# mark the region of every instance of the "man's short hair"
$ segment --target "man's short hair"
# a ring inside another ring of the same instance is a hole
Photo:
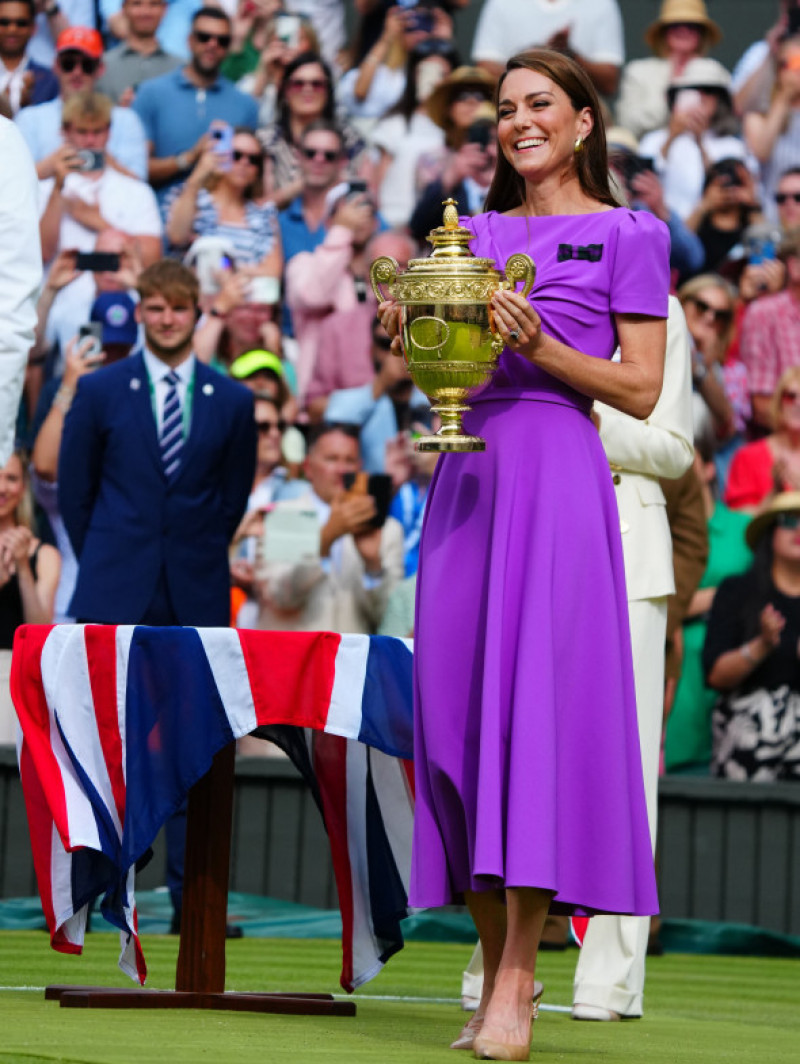
[[[350,422],[322,422],[313,428],[309,433],[307,453],[311,453],[318,443],[328,435],[335,433],[341,433],[347,436],[358,444],[360,444],[360,430],[358,425]]]
[[[62,109],[62,127],[68,127],[80,121],[89,121],[110,126],[113,104],[111,98],[102,93],[90,90],[86,90],[75,94],[64,101]]]
[[[302,132],[299,139],[299,144],[302,145],[309,134],[316,132],[325,132],[333,134],[338,138],[340,145],[340,153],[344,155],[344,134],[340,127],[334,122],[327,119],[317,119],[308,125]]]
[[[232,25],[230,17],[221,7],[209,5],[204,5],[196,11],[192,17],[191,24],[191,28],[193,32],[198,19],[205,18],[227,21],[225,22],[230,26]]]
[[[162,259],[145,268],[141,273],[136,287],[141,300],[161,294],[170,304],[187,299],[196,305],[199,299],[199,282],[193,271],[176,260],[170,259]]]

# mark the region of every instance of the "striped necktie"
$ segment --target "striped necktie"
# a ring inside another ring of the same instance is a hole
[[[159,443],[161,457],[165,474],[169,478],[174,475],[180,464],[184,445],[182,408],[177,386],[180,378],[175,371],[171,370],[163,379],[167,382],[168,387],[163,414],[163,420]]]

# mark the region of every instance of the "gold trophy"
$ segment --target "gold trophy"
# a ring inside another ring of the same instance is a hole
[[[535,282],[535,265],[529,256],[518,252],[507,260],[504,278],[492,259],[475,257],[467,248],[474,235],[459,224],[454,200],[445,200],[443,226],[432,231],[427,238],[435,247],[430,257],[411,260],[407,271],[400,273],[398,263],[389,256],[381,256],[371,264],[370,277],[373,289],[380,302],[388,297],[380,290],[383,285],[402,307],[402,334],[409,373],[416,386],[427,395],[443,422],[437,434],[416,440],[416,450],[430,452],[472,452],[485,450],[485,439],[463,433],[462,416],[469,408],[466,401],[476,396],[490,381],[505,343],[495,329],[490,303],[494,291],[513,288],[520,281],[524,282],[523,295],[527,296]]]

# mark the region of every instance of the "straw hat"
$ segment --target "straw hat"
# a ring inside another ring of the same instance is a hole
[[[768,500],[748,524],[745,535],[746,541],[749,547],[754,550],[762,536],[774,525],[778,515],[785,513],[800,513],[800,491],[777,493]]]
[[[683,23],[690,23],[703,27],[703,52],[718,44],[722,37],[722,30],[708,15],[704,0],[663,0],[661,10],[658,19],[648,27],[644,34],[645,41],[656,55],[666,55],[664,31],[668,26]]]
[[[454,98],[459,92],[476,90],[484,93],[487,100],[492,100],[497,80],[486,71],[480,68],[469,66],[463,66],[456,69],[436,86],[427,101],[426,108],[431,119],[442,128],[446,128],[450,106]]]

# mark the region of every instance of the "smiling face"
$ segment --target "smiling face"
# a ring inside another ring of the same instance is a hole
[[[34,32],[34,24],[28,6],[15,0],[1,0],[0,5],[0,57],[7,59],[17,59],[23,56],[26,47]]]
[[[306,124],[323,115],[328,100],[330,88],[324,68],[318,63],[307,63],[296,68],[286,82],[286,98],[290,112],[296,118]]]
[[[0,469],[0,521],[6,522],[14,517],[16,509],[20,502],[25,490],[25,484],[24,473],[21,461],[17,455],[12,455],[6,465]]]
[[[498,107],[498,138],[501,151],[511,166],[526,180],[538,183],[550,176],[574,172],[575,143],[578,138],[585,140],[593,128],[593,118],[589,107],[577,112],[566,93],[551,80],[542,74],[528,69],[514,69],[506,76],[501,89]]]
[[[169,299],[159,293],[143,297],[137,309],[137,319],[143,324],[147,346],[153,354],[168,364],[178,364],[190,351],[196,320],[196,305],[189,296],[183,297],[177,295]]]

